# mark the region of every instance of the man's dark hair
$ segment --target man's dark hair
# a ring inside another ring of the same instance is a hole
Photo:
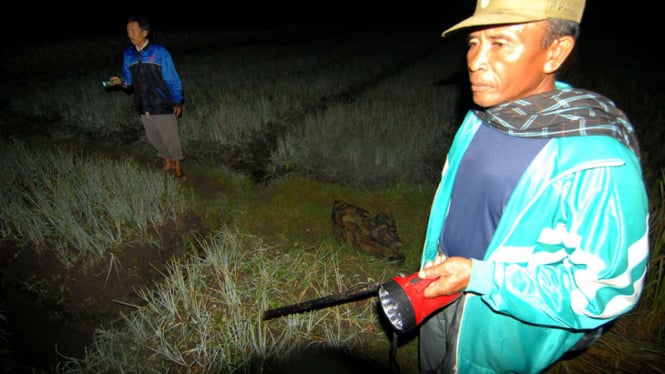
[[[580,24],[577,22],[569,20],[551,18],[548,19],[549,27],[549,31],[543,38],[541,43],[542,48],[547,48],[556,40],[561,37],[571,35],[576,41],[579,36],[580,30]],[[574,60],[574,50],[573,52],[560,67],[557,73],[557,75],[564,73],[572,63],[571,60]]]
[[[545,48],[549,46],[553,41],[561,37],[569,35],[572,36],[576,41],[579,35],[580,26],[577,22],[569,20],[551,18],[548,19],[549,23],[549,32],[543,40],[543,47]]]
[[[134,22],[136,22],[142,30],[144,30],[150,32],[151,27],[150,24],[146,18],[142,16],[132,16],[128,19],[127,23]]]

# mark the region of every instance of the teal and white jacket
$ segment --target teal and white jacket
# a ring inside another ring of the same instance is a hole
[[[472,270],[457,342],[457,368],[459,373],[539,373],[554,363],[580,339],[586,331],[600,327],[632,309],[640,298],[648,260],[648,199],[638,158],[629,148],[610,136],[595,135],[551,138],[523,174],[507,204],[483,260],[472,260]],[[482,121],[470,111],[455,136],[442,171],[442,178],[433,199],[420,267],[437,255],[439,237],[445,222],[456,173],[463,155]]]

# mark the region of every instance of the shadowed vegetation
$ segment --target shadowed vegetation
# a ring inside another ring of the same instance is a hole
[[[49,313],[60,323],[88,318],[98,306],[72,300],[74,286],[50,276],[23,278],[16,261],[34,252],[54,253],[61,272],[83,263],[88,270],[75,274],[101,293],[120,280],[138,279],[139,252],[164,251],[152,275],[126,288],[134,294],[110,301],[123,309],[97,324],[85,346],[67,351],[61,336],[55,361],[37,364],[16,358],[14,316],[0,303],[0,358],[8,358],[1,367],[64,372],[289,372],[312,365],[304,357],[315,357],[344,372],[395,371],[388,359],[392,336],[373,298],[269,321],[260,321],[263,311],[416,271],[430,203],[447,148],[467,105],[462,40],[441,40],[437,30],[345,30],[323,31],[284,29],[161,34],[182,76],[187,101],[181,127],[189,180],[186,185],[156,170],[154,157],[131,106],[132,96],[103,89],[99,82],[118,70],[124,35],[2,52],[2,71],[8,85],[1,98],[2,171],[9,181],[0,188],[0,228],[4,267],[0,269],[3,288],[29,294],[33,301],[58,307]],[[625,54],[626,62],[600,65],[603,42],[582,38],[573,64],[561,79],[612,97],[634,122],[643,148],[642,158],[651,200],[651,263],[640,306],[618,320],[591,349],[557,363],[549,373],[659,371],[665,359],[663,272],[665,220],[662,136],[663,95],[654,73],[637,64],[640,56]],[[335,199],[394,215],[406,260],[396,265],[336,240],[332,234],[331,211]],[[397,362],[402,373],[417,372],[416,338],[407,335],[398,337]],[[46,258],[35,256],[35,269]],[[75,313],[66,307],[78,303]]]

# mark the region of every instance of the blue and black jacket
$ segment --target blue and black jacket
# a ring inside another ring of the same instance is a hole
[[[181,81],[175,67],[171,56],[167,49],[160,45],[150,43],[139,52],[133,45],[125,50],[123,57],[123,74],[126,85],[132,86],[135,97],[135,104],[137,112],[141,114],[147,113],[152,114],[173,114],[175,106],[181,106],[184,100]]]

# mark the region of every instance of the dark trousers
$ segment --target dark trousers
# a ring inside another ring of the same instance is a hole
[[[451,373],[455,372],[456,362],[456,346],[460,323],[464,305],[465,295],[463,295],[452,303],[441,310],[432,315],[421,324],[419,332],[419,355],[420,373],[425,374],[438,374]]]

